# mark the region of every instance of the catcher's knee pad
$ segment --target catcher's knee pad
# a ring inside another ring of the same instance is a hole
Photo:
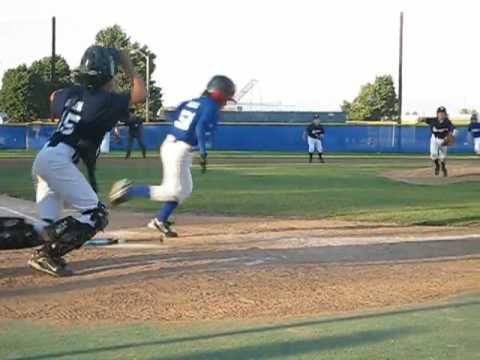
[[[82,215],[90,215],[90,220],[93,224],[94,228],[96,232],[104,230],[107,227],[108,223],[108,212],[107,208],[103,203],[99,202],[96,208],[88,210],[82,212]]]
[[[35,230],[32,224],[26,223],[23,218],[13,217],[0,217],[0,250],[17,249],[35,247],[42,244],[43,241]]]
[[[92,238],[98,231],[90,225],[79,221],[71,216],[67,216],[44,228],[42,235],[46,243],[42,250],[47,252],[51,255],[57,257],[61,257],[73,250],[81,247],[84,243]]]

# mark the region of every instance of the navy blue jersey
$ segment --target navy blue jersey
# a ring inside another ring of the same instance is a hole
[[[312,123],[307,128],[307,133],[309,137],[316,139],[320,139],[323,134],[325,133],[324,129],[322,125],[316,125]]]
[[[471,123],[468,128],[468,130],[474,138],[480,138],[480,123]]]
[[[448,118],[446,119],[442,122],[439,121],[437,117],[431,117],[433,118],[429,118],[425,119],[425,122],[430,126],[432,134],[436,137],[442,139],[446,138],[448,134],[454,131],[455,127]]]
[[[131,136],[135,136],[139,135],[142,131],[143,127],[143,119],[139,117],[135,116],[130,116],[124,123],[129,129],[129,135]]]
[[[173,116],[173,125],[168,133],[172,135],[178,140],[185,142],[192,146],[198,146],[200,153],[206,155],[205,138],[207,132],[213,132],[217,125],[219,116],[219,105],[209,97],[204,96],[184,102],[179,106]]]
[[[56,130],[49,141],[50,145],[54,146],[60,142],[65,143],[77,149],[79,142],[84,141],[99,146],[105,134],[113,128],[117,122],[127,119],[129,115],[129,109],[130,95],[103,91],[91,92],[80,86],[75,86],[56,91],[52,104],[52,112],[54,117],[59,118],[59,122]]]

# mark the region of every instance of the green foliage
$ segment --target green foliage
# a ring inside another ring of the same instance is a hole
[[[55,77],[52,82],[51,75],[51,57],[45,57],[32,63],[30,70],[35,74],[34,93],[33,91],[34,103],[34,111],[37,115],[37,117],[44,119],[50,117],[50,104],[49,100],[50,94],[56,90],[67,87],[72,85],[70,67],[64,58],[60,56],[55,56]]]
[[[73,85],[71,79],[71,69],[63,57],[57,55],[55,65],[56,75],[52,82],[51,75],[51,57],[45,57],[33,62],[31,66],[21,65],[16,68],[8,70],[4,75],[0,95],[0,111],[5,112],[10,116],[12,122],[26,122],[37,119],[44,119],[50,116],[49,96],[55,90]],[[146,75],[146,60],[144,54],[148,54],[150,65],[150,77],[155,70],[155,60],[156,56],[146,45],[142,45],[137,42],[132,42],[129,37],[118,24],[106,28],[97,33],[95,40],[98,45],[126,50],[129,52],[136,71],[145,79]],[[162,90],[154,81],[150,80],[150,119],[154,117],[162,106]],[[117,86],[120,91],[130,91],[130,79],[121,71],[117,79]],[[138,115],[145,116],[145,107],[141,105],[137,107]]]
[[[344,101],[341,106],[342,110],[346,112],[350,120],[358,120],[375,121],[396,119],[398,116],[398,108],[399,104],[393,80],[390,75],[384,75],[382,76],[377,76],[373,84],[372,83],[368,83],[362,86],[359,94],[352,102]]]
[[[475,109],[462,108],[460,111],[460,114],[465,115],[469,115],[478,113],[477,112],[477,110]]]
[[[146,55],[148,56],[150,65],[149,69],[150,79],[155,69],[155,62],[156,56],[148,47],[137,42],[132,42],[130,38],[119,25],[113,25],[98,32],[96,36],[96,44],[107,47],[113,47],[119,49],[126,50],[129,54],[136,71],[146,80]],[[158,111],[162,106],[162,92],[160,87],[156,85],[155,80],[150,80],[150,118],[154,117]],[[129,91],[130,87],[130,80],[120,69],[120,73],[117,79],[117,86],[122,91]],[[136,107],[138,115],[145,116],[145,108],[142,104]]]
[[[36,84],[38,84],[39,80],[35,74],[24,64],[23,64],[15,68],[7,70],[3,76],[2,87],[0,91],[0,109],[5,112],[10,116],[12,122],[21,122],[28,121],[37,116],[35,112],[34,91]]]
[[[50,117],[49,102],[49,96],[53,91],[70,85],[70,69],[64,58],[56,56],[56,72],[57,76],[52,83],[50,77],[51,61],[51,57],[46,57],[36,61],[29,67],[25,65],[21,65],[16,68],[7,71],[4,76],[0,93],[0,109],[5,112],[10,116],[12,122],[26,122],[37,119],[44,119]]]

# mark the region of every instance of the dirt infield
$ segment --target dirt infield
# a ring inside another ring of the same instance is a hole
[[[101,236],[116,237],[126,242],[110,247],[87,247],[74,253],[69,259],[78,276],[56,279],[36,273],[25,266],[30,251],[3,251],[0,266],[0,319],[39,319],[57,322],[69,322],[153,320],[171,321],[178,320],[279,317],[339,312],[425,302],[460,293],[480,290],[480,228],[401,227],[391,224],[371,224],[343,222],[332,220],[299,220],[185,216],[179,216],[177,225],[182,237],[160,245],[157,234],[143,227],[150,214],[113,212],[111,230]],[[8,208],[33,216],[32,203],[0,196],[3,209]]]
[[[449,177],[437,176],[433,176],[433,168],[424,168],[412,170],[398,170],[382,173],[381,175],[392,180],[410,184],[423,185],[443,185],[453,183],[467,182],[480,180],[480,162],[470,162],[463,164],[459,162],[454,163],[454,165],[448,167],[449,173]]]

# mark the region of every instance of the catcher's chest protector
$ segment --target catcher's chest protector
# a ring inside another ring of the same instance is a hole
[[[0,250],[6,250],[28,248],[39,246],[43,243],[38,234],[34,229],[33,225],[25,222],[24,218],[12,217],[0,217]]]

